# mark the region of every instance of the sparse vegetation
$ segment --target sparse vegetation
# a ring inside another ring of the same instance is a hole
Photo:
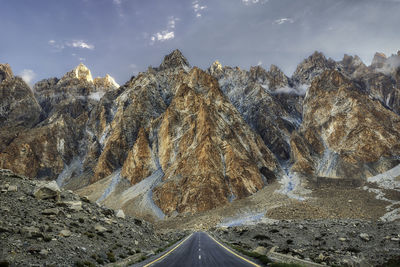
[[[381,267],[396,267],[400,266],[400,257],[395,257],[397,258],[394,258],[390,260],[386,263],[380,266]]]
[[[111,262],[116,262],[116,259],[114,253],[111,251],[107,253],[107,259]]]

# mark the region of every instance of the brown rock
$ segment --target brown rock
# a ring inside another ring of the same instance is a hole
[[[40,107],[34,96],[32,91],[26,83],[21,78],[12,76],[12,72],[10,66],[7,64],[0,64],[0,128],[5,127],[16,127],[20,126],[30,128],[39,122],[41,111]],[[1,131],[0,137],[7,132]]]
[[[194,212],[207,210],[226,203],[233,197],[242,198],[256,192],[264,186],[259,167],[264,166],[273,172],[277,170],[277,165],[274,157],[258,136],[248,127],[238,113],[222,94],[215,79],[201,70],[194,68],[186,79],[186,84],[182,84],[177,91],[173,100],[163,116],[158,134],[160,164],[165,173],[164,183],[154,189],[154,199],[156,203],[167,215],[175,211],[182,212]]]
[[[14,76],[11,68],[9,64],[0,64],[0,83],[4,80],[8,79],[12,79]]]
[[[391,111],[382,106],[378,101],[374,101],[352,82],[336,71],[327,71],[314,81],[304,101],[303,123],[298,135],[292,135],[292,145],[294,161],[293,170],[305,173],[313,172],[314,176],[337,178],[347,178],[362,179],[377,173],[385,171],[399,162],[395,159],[400,155],[400,146],[398,141],[400,137],[400,117]]]
[[[153,161],[151,155],[151,151],[147,137],[145,132],[143,128],[141,128],[135,143],[131,150],[129,151],[128,156],[123,166],[122,170],[121,175],[131,181],[132,184],[136,184],[156,170],[156,166]]]
[[[40,185],[36,188],[35,189],[33,193],[36,198],[39,199],[50,199],[55,198],[53,199],[59,200],[60,198],[60,189],[55,181],[53,181],[48,183]]]

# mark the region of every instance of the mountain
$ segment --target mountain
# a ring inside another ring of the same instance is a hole
[[[10,66],[7,64],[0,64],[0,127],[25,127],[29,128],[32,127],[39,122],[42,110],[34,96],[32,91],[26,83],[19,77],[14,76]]]
[[[151,220],[209,211],[247,199],[251,196],[258,197],[269,187],[282,187],[279,192],[290,192],[305,182],[323,179],[348,180],[364,183],[370,177],[389,170],[400,163],[399,133],[400,129],[400,55],[385,56],[377,54],[371,66],[366,66],[359,57],[346,55],[338,62],[326,58],[321,52],[316,52],[299,64],[291,77],[286,76],[275,64],[267,70],[260,66],[252,67],[248,71],[235,67],[223,66],[217,60],[205,71],[191,65],[179,50],[173,50],[156,68],[150,67],[120,86],[108,75],[102,78],[93,78],[89,69],[82,63],[60,78],[45,79],[35,84],[32,90],[19,78],[13,76],[10,65],[0,64],[1,124],[0,166],[31,178],[54,180],[60,185],[114,209],[122,209],[127,213]]]
[[[400,117],[383,106],[379,101],[373,100],[363,89],[340,73],[334,70],[324,72],[314,80],[304,100],[303,107],[303,121],[299,131],[292,135],[291,142],[294,164],[291,170],[319,177],[358,179],[362,180],[392,168],[399,163],[400,145]]]
[[[294,89],[289,87],[290,79],[277,67],[272,65],[268,72],[260,66],[252,67],[249,72],[238,68],[224,67],[217,61],[208,69],[209,73],[217,79],[222,91],[226,94],[230,101],[241,114],[245,120],[261,137],[269,149],[281,160],[288,160],[290,156],[290,148],[289,141],[291,132],[299,126],[301,119],[301,106],[302,96]]]
[[[125,186],[120,195],[111,193],[103,200],[110,203],[113,207],[143,203],[143,209],[149,209],[149,215],[158,217],[176,213],[204,211],[229,202],[236,198],[241,198],[251,195],[265,186],[269,179],[274,179],[279,170],[275,157],[263,143],[259,136],[250,129],[237,111],[221,91],[217,82],[212,76],[197,68],[187,71],[187,65],[175,64],[175,62],[186,62],[186,59],[173,59],[182,57],[181,53],[174,52],[166,57],[158,70],[152,69],[146,73],[142,73],[123,86],[127,89],[114,100],[116,112],[114,117],[101,132],[105,133],[104,146],[99,159],[92,182],[99,182],[91,187],[100,186],[101,179],[117,172],[116,177],[126,178],[134,186]],[[153,182],[151,189],[144,184],[157,177],[159,172],[164,179]],[[149,190],[153,197],[156,207],[152,205],[153,200],[146,194]],[[143,192],[136,194],[135,188],[141,186]],[[138,209],[134,213],[146,212]],[[210,186],[201,186],[204,182]]]

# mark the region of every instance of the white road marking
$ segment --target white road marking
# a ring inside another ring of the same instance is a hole
[[[199,260],[201,260],[201,255],[199,255]]]
[[[201,248],[199,248],[199,253],[201,250]]]

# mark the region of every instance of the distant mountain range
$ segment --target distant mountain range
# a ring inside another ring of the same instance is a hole
[[[0,64],[0,167],[31,178],[55,180],[63,187],[75,190],[112,208],[122,208],[126,213],[154,219],[178,214],[206,211],[252,195],[275,180],[285,179],[287,190],[295,189],[297,180],[337,179],[363,183],[370,177],[387,171],[400,164],[400,52],[389,57],[377,52],[370,66],[366,66],[359,57],[345,55],[342,61],[329,60],[321,53],[316,52],[299,64],[292,77],[288,77],[273,64],[268,71],[259,66],[247,70],[223,66],[217,61],[206,70],[191,66],[178,49],[166,56],[158,68],[150,68],[120,86],[109,76],[93,79],[89,69],[81,64],[60,78],[52,78],[40,81],[31,88],[19,77],[14,76],[9,64]]]

